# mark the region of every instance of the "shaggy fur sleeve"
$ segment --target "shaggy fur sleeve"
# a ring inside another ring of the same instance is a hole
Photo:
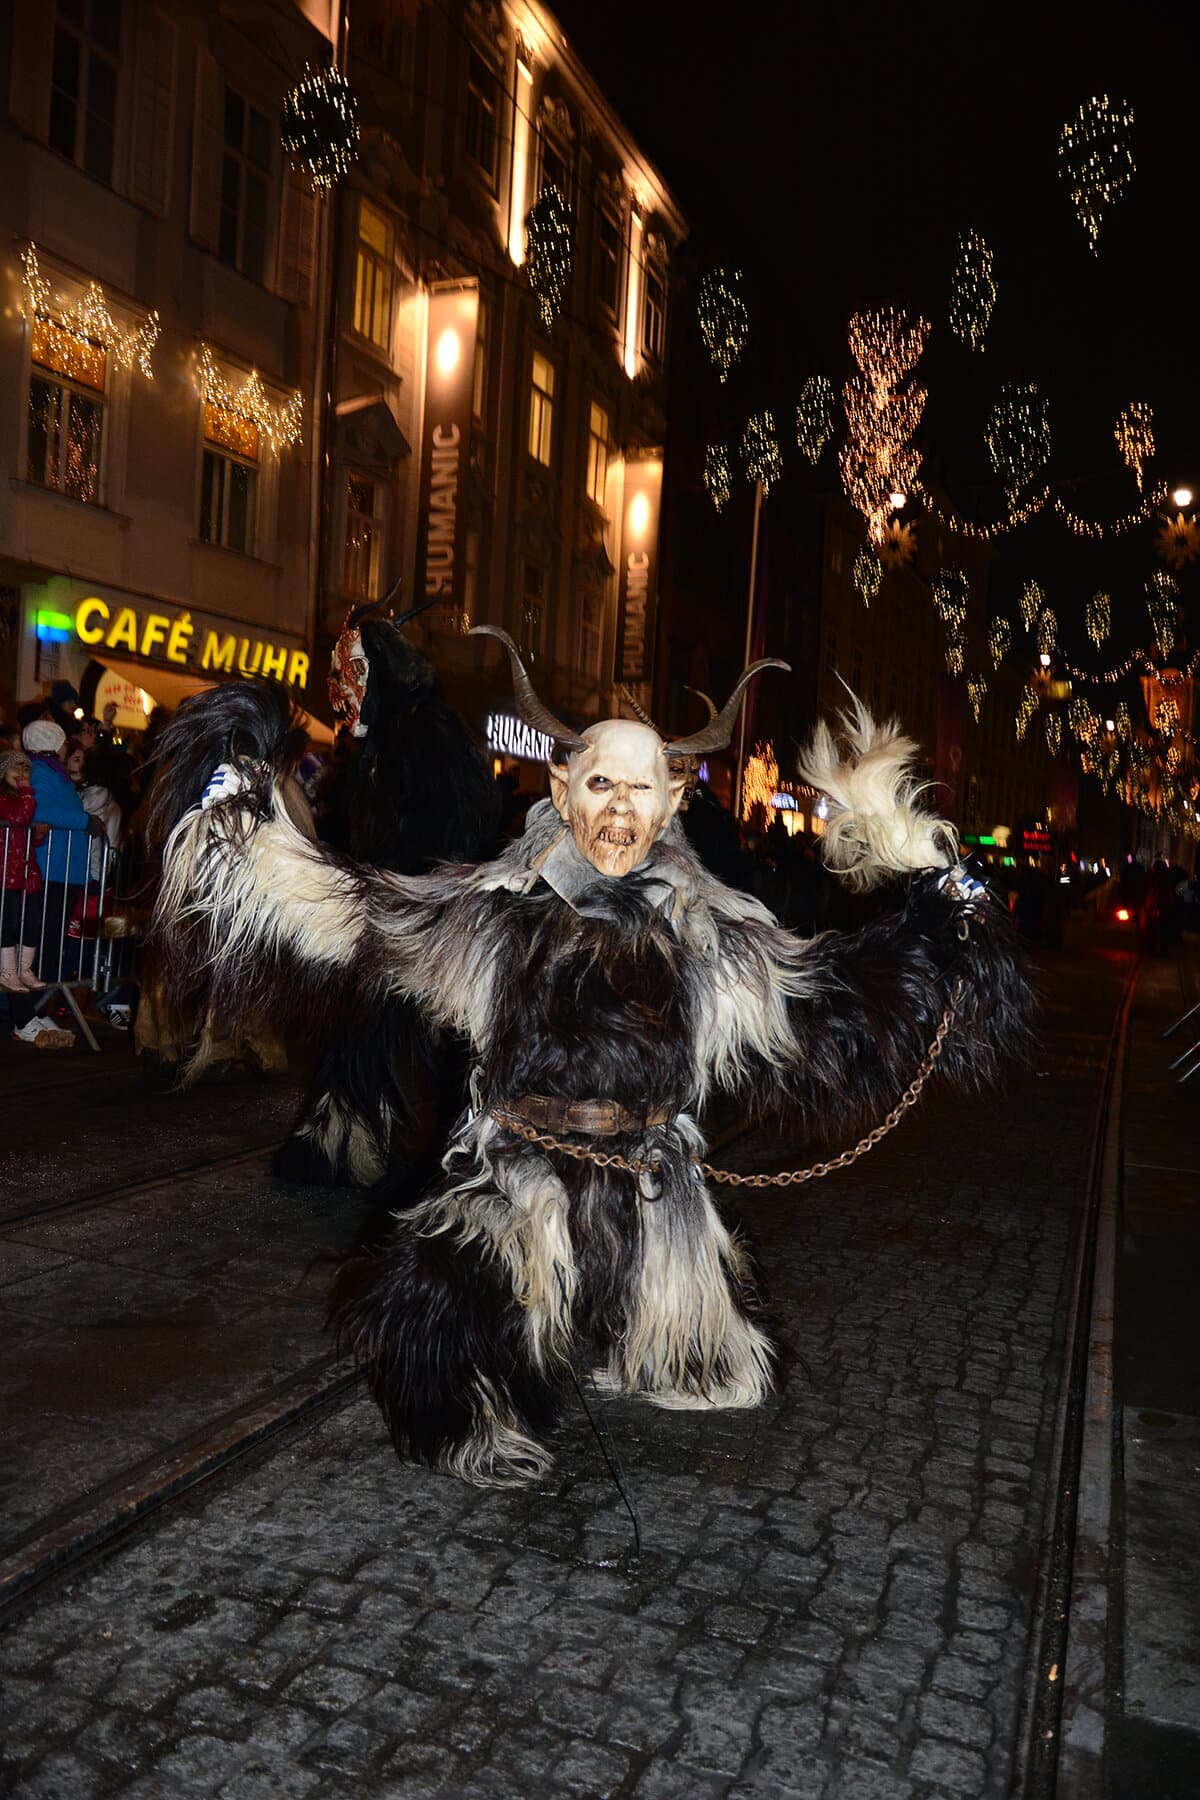
[[[449,868],[419,878],[391,875],[337,854],[305,837],[292,822],[285,804],[287,702],[259,684],[237,682],[183,703],[164,738],[151,825],[162,847],[162,869],[153,922],[170,989],[178,998],[204,991],[223,1017],[237,1018],[259,1007],[296,1018],[365,1003],[398,991],[416,999],[432,1018],[479,1039],[490,1002],[490,975],[499,923],[491,896],[470,891],[462,871]]]

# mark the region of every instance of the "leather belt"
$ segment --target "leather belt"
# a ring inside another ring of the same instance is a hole
[[[605,1099],[570,1100],[556,1096],[526,1095],[514,1100],[502,1108],[539,1129],[556,1133],[575,1133],[600,1136],[639,1131],[668,1123],[674,1115],[671,1108],[656,1108],[644,1113],[634,1113],[616,1101]]]

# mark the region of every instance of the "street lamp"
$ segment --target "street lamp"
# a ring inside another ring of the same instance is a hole
[[[1172,497],[1173,504],[1182,511],[1191,505],[1193,498],[1192,488],[1182,485],[1173,490]]]

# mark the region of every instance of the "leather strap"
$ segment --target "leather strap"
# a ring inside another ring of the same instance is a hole
[[[638,1131],[668,1123],[674,1114],[670,1108],[657,1108],[645,1113],[634,1113],[614,1100],[602,1099],[571,1100],[558,1096],[527,1095],[514,1099],[505,1109],[541,1130],[599,1136]]]

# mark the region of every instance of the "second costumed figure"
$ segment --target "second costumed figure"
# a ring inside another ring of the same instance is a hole
[[[555,740],[550,799],[531,808],[524,836],[491,861],[408,877],[381,872],[305,840],[279,804],[275,756],[288,724],[280,695],[258,690],[257,724],[216,745],[202,694],[178,709],[156,798],[159,829],[167,839],[156,923],[181,986],[200,974],[231,1011],[271,996],[317,1010],[335,993],[381,1005],[401,993],[471,1044],[470,1105],[454,1130],[437,1184],[396,1222],[377,1254],[344,1274],[335,1302],[338,1327],[364,1367],[399,1453],[486,1485],[536,1483],[552,1464],[546,1440],[580,1362],[607,1388],[670,1407],[753,1407],[772,1387],[773,1347],[756,1319],[747,1260],[705,1185],[697,1110],[714,1089],[753,1091],[756,1100],[850,1136],[895,1105],[943,1025],[938,1077],[977,1085],[1024,1036],[1030,1003],[1005,912],[958,868],[952,831],[918,806],[910,742],[856,708],[842,750],[820,726],[801,772],[831,799],[825,861],[857,887],[908,877],[902,908],[851,935],[792,936],[755,899],[722,885],[695,857],[676,822],[688,758],[727,746],[749,670],[722,711],[691,738],[665,742],[650,725],[613,720],[574,733],[538,700],[511,639],[480,626],[507,646],[522,717]],[[217,759],[225,763],[216,803],[199,803]]]

